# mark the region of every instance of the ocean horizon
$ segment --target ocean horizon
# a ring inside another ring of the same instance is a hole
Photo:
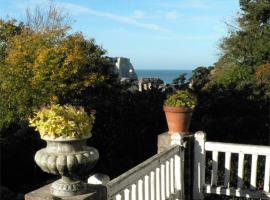
[[[162,69],[135,69],[135,71],[138,77],[138,79],[143,78],[159,78],[164,81],[164,82],[168,84],[170,83],[181,74],[185,73],[186,75],[186,80],[188,80],[191,76],[192,70],[184,70]]]

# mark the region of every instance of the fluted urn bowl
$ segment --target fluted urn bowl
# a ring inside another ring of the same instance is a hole
[[[72,196],[87,193],[87,184],[77,179],[79,176],[89,172],[93,167],[97,161],[99,157],[98,151],[92,147],[88,147],[86,144],[87,139],[91,137],[91,135],[85,137],[81,138],[76,138],[68,139],[62,138],[52,139],[44,137],[45,138],[41,138],[47,142],[47,146],[44,148],[36,152],[35,157],[35,161],[40,168],[45,172],[57,175],[61,175],[61,179],[58,180],[52,183],[51,189],[51,193],[56,196]]]

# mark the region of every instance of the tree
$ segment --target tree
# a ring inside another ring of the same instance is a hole
[[[215,65],[215,69],[213,72],[213,78],[212,82],[217,83],[226,87],[231,86],[237,87],[239,89],[254,83],[254,73],[257,67],[263,64],[269,63],[270,59],[270,0],[240,0],[240,5],[241,11],[240,15],[236,20],[236,25],[229,25],[229,35],[223,39],[220,45],[221,51],[221,56]]]
[[[0,20],[0,63],[3,63],[6,53],[6,49],[8,44],[8,39],[13,36],[20,33],[22,30],[24,26],[23,22],[18,25],[14,24],[16,23],[16,20],[14,19],[5,21],[1,19]]]
[[[242,12],[239,18],[237,18],[238,26],[237,28],[231,28],[229,36],[225,38],[221,44],[222,53],[224,58],[233,63],[239,65],[255,67],[264,64],[270,60],[270,40],[269,42],[270,34],[270,0],[240,0],[240,7]]]
[[[31,19],[24,25],[17,25],[15,20],[11,20],[7,21],[1,20],[0,37],[1,35],[1,43],[0,84],[0,91],[1,95],[0,104],[0,109],[2,116],[0,120],[0,128],[14,121],[22,121],[31,114],[34,108],[48,103],[53,99],[65,103],[71,99],[76,103],[75,95],[78,100],[81,94],[102,83],[110,78],[111,65],[109,61],[105,56],[105,50],[101,47],[97,45],[93,39],[88,40],[80,33],[68,34],[69,28],[65,23],[61,23],[62,18],[55,12],[54,7],[50,7],[46,15],[40,15],[33,17],[29,14],[28,19]]]
[[[219,58],[212,69],[198,68],[194,71],[191,80],[195,80],[193,86],[198,97],[198,105],[194,113],[193,128],[205,130],[208,134],[209,139],[214,140],[244,143],[256,143],[267,144],[269,129],[269,91],[270,81],[269,77],[270,47],[270,0],[240,0],[240,7],[241,11],[237,17],[234,24],[229,24],[229,32],[227,37],[223,38],[220,45],[221,54]]]
[[[207,67],[200,66],[193,70],[192,69],[192,74],[189,80],[192,84],[192,88],[196,91],[203,89],[206,84],[210,81],[210,73],[213,68],[212,66],[208,67]]]

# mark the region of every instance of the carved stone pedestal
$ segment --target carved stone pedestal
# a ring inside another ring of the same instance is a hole
[[[38,189],[28,193],[25,196],[25,200],[105,200],[106,198],[106,187],[102,185],[89,185],[88,183],[87,193],[83,194],[84,195],[79,195],[68,197],[57,197],[52,195],[50,191],[51,184],[48,184]]]

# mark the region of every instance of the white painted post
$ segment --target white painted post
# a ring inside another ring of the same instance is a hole
[[[175,188],[177,192],[178,190],[179,196],[176,198],[179,199],[184,199],[185,197],[184,189],[185,191],[184,182],[184,158],[185,154],[184,153],[184,149],[180,148],[179,150],[179,154],[175,156],[175,160],[174,158],[175,164]],[[181,135],[177,133],[171,136],[171,145],[178,145],[182,147],[184,147],[184,137]],[[179,192],[180,190],[180,194]]]
[[[193,199],[195,200],[204,199],[204,194],[205,176],[205,146],[206,134],[203,132],[200,131],[195,133],[194,150],[194,167],[193,186]]]

